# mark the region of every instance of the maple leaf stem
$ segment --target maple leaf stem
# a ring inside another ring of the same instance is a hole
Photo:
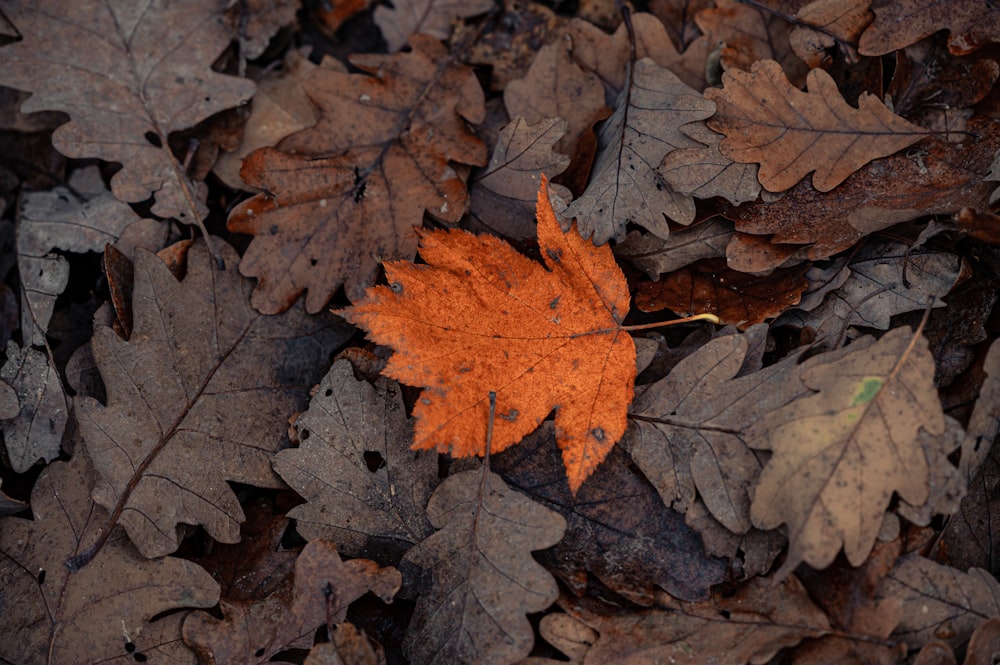
[[[716,324],[720,323],[719,319],[716,315],[708,313],[703,313],[670,321],[628,326],[622,326],[621,330],[630,332],[669,326],[703,320]]]

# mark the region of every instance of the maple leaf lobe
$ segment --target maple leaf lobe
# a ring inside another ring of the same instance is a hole
[[[495,453],[519,442],[556,409],[555,425],[571,488],[575,491],[625,432],[627,407],[633,396],[635,373],[635,346],[620,324],[629,310],[629,289],[609,247],[597,247],[581,237],[575,226],[563,233],[549,202],[547,182],[543,177],[538,199],[538,238],[545,269],[494,236],[476,236],[464,231],[420,231],[420,252],[427,266],[398,261],[385,264],[388,285],[371,288],[363,301],[338,313],[368,331],[370,339],[395,349],[384,373],[402,382],[426,387],[415,407],[414,449],[434,448],[460,456],[485,455],[490,392],[496,392],[496,414],[490,451]]]

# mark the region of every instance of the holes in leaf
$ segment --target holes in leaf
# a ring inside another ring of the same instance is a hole
[[[379,452],[375,451],[364,451],[363,457],[369,471],[373,473],[386,466],[385,460]]]
[[[255,657],[260,658],[264,656],[266,651],[265,652],[265,648],[261,647],[261,648],[257,649],[255,653]]]
[[[46,577],[46,573],[45,569],[40,569],[36,577],[37,581],[39,585],[44,584]]]
[[[134,661],[141,663],[147,662],[148,657],[140,652],[137,652],[132,655]]]
[[[304,441],[310,438],[310,431],[308,430],[302,430],[300,433],[300,440]]]
[[[318,259],[314,258],[310,258],[310,266],[315,267],[318,263]]]
[[[126,641],[124,645],[125,651],[130,654],[136,652],[136,647],[134,643],[130,641]]]
[[[162,148],[163,146],[162,142],[159,136],[155,133],[151,131],[147,131],[144,135],[144,138],[152,145],[157,148]]]
[[[324,395],[324,396],[328,397],[332,396],[333,392],[331,388],[330,390],[329,388],[325,390]]]

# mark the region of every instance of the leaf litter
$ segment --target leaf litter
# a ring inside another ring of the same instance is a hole
[[[2,326],[0,508],[0,657],[10,662],[554,662],[560,650],[574,662],[917,662],[982,658],[996,641],[997,301],[995,15],[974,3],[885,2],[656,0],[644,11],[431,1],[323,5],[195,0],[168,5],[0,1],[7,64],[0,81],[22,89],[0,97]],[[324,311],[330,307],[362,325],[373,340]],[[685,314],[700,315],[683,328],[665,327]]]

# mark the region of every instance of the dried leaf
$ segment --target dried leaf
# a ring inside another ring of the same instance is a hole
[[[239,38],[243,57],[253,60],[263,55],[269,44],[271,39],[281,28],[294,22],[299,3],[294,0],[243,0],[229,5],[226,17],[233,31]]]
[[[1000,15],[990,3],[979,0],[953,0],[943,3],[936,0],[880,0],[873,3],[872,9],[875,13],[875,21],[861,36],[859,51],[864,55],[877,56],[901,49],[945,28],[950,31],[948,46],[953,55],[966,55],[986,44],[1000,40]]]
[[[916,555],[912,554],[901,560],[879,587],[878,597],[899,597],[903,604],[903,619],[892,634],[912,647],[920,647],[936,639],[942,639],[954,649],[964,644],[977,625],[990,618],[1000,616],[1000,583],[987,571],[973,567],[967,574]]]
[[[339,543],[340,550],[350,556],[366,556],[381,559],[410,547],[432,532],[423,510],[439,478],[436,455],[408,450],[412,436],[398,384],[381,377],[374,386],[355,379],[349,361],[337,361],[323,380],[307,411],[296,419],[295,426],[300,444],[299,448],[279,452],[274,459],[274,470],[308,502],[292,509],[288,516],[297,520],[297,531],[310,540],[321,538]]]
[[[421,592],[404,645],[408,658],[416,665],[431,663],[513,663],[529,654],[534,636],[526,614],[546,609],[559,595],[555,579],[531,557],[530,551],[551,547],[561,539],[567,525],[560,515],[511,490],[498,475],[485,470],[463,472],[448,477],[436,490],[427,507],[428,518],[438,531],[408,551],[402,565],[415,565],[423,570],[418,586]]]
[[[585,594],[591,576],[616,593],[636,604],[651,605],[658,586],[674,596],[689,600],[705,599],[711,586],[725,578],[725,561],[704,555],[697,534],[685,526],[682,516],[664,504],[654,488],[630,462],[621,449],[616,447],[587,483],[574,496],[560,470],[553,426],[547,422],[520,445],[492,459],[492,468],[502,475],[509,485],[563,515],[568,525],[565,537],[554,547],[535,555],[577,595]]]
[[[660,238],[654,235],[633,231],[628,234],[623,242],[616,245],[614,249],[616,256],[627,260],[636,267],[646,272],[650,279],[655,280],[662,274],[677,270],[700,259],[725,256],[725,249],[733,233],[731,223],[721,218],[713,218],[707,221],[679,230],[673,231],[667,239]]]
[[[7,458],[12,469],[18,473],[24,473],[40,459],[49,462],[59,455],[61,442],[68,418],[68,404],[58,371],[52,366],[47,353],[29,346],[21,348],[13,341],[8,341],[6,351],[6,361],[0,371],[0,379],[11,387],[16,394],[20,407],[14,417],[3,420],[2,427]]]
[[[570,663],[582,663],[588,651],[598,639],[599,635],[595,630],[584,623],[568,614],[560,613],[553,613],[543,616],[539,624],[539,634],[544,640],[558,649],[569,658]]]
[[[830,628],[824,613],[814,605],[796,578],[789,577],[779,583],[758,578],[730,597],[718,595],[703,603],[681,603],[673,610],[651,610],[608,616],[567,608],[600,634],[599,639],[588,652],[583,662],[589,665],[612,663],[624,665],[655,665],[661,663],[717,663],[721,665],[742,665],[746,663],[766,663],[781,649],[797,644],[804,638],[821,636]]]
[[[195,563],[170,557],[150,561],[140,556],[120,531],[116,530],[91,566],[72,574],[63,564],[66,558],[84,551],[101,536],[108,514],[88,496],[96,475],[85,454],[78,452],[69,463],[55,462],[42,472],[32,492],[32,519],[5,518],[0,529],[0,571],[4,592],[0,597],[0,614],[4,617],[5,639],[0,640],[0,658],[12,663],[92,664],[96,662],[133,663],[145,658],[157,662],[195,663],[194,654],[182,643],[180,629],[184,614],[169,611],[185,608],[214,606],[219,596],[219,586]]]
[[[445,40],[450,36],[453,23],[458,19],[470,17],[487,12],[494,8],[494,2],[490,0],[396,0],[390,8],[381,4],[374,10],[374,21],[381,31],[390,52],[396,52],[406,45],[413,35],[419,33],[429,35],[439,40]]]
[[[386,665],[386,658],[380,646],[374,644],[368,640],[364,633],[355,628],[353,624],[345,622],[335,626],[332,641],[320,643],[313,647],[303,665]]]
[[[305,399],[331,349],[343,342],[350,333],[326,317],[308,317],[298,308],[280,317],[264,317],[249,307],[250,284],[238,276],[236,251],[218,242],[228,269],[221,271],[211,262],[204,244],[198,241],[189,252],[186,278],[179,283],[156,256],[140,251],[135,266],[133,337],[126,343],[109,328],[99,326],[92,341],[94,355],[108,390],[107,407],[89,397],[77,398],[76,407],[80,428],[101,479],[94,490],[95,501],[112,511],[112,522],[120,522],[144,556],[162,556],[178,547],[177,524],[202,524],[214,539],[228,543],[236,542],[244,513],[226,480],[271,487],[282,486],[270,467],[271,456],[284,445],[287,415],[304,406]]]
[[[754,63],[749,73],[733,69],[723,75],[724,89],[708,89],[704,95],[718,105],[718,112],[707,122],[710,128],[726,135],[720,146],[722,153],[738,162],[760,164],[759,177],[761,184],[772,193],[787,190],[809,173],[815,171],[811,182],[818,191],[830,191],[866,163],[901,150],[927,136],[928,132],[892,113],[875,97],[865,94],[859,96],[859,109],[849,106],[841,96],[833,79],[823,70],[813,69],[807,77],[808,92],[802,92],[790,84],[776,61],[768,60]]]
[[[812,69],[828,63],[832,60],[826,49],[836,46],[844,53],[848,62],[857,63],[859,59],[856,47],[860,35],[871,22],[874,17],[870,9],[871,0],[851,0],[846,3],[841,0],[815,0],[799,10],[796,14],[798,24],[789,35],[789,43],[797,55]]]
[[[553,147],[566,132],[567,122],[557,118],[545,119],[534,125],[529,125],[523,117],[515,117],[501,132],[489,165],[479,173],[474,173],[470,180],[471,214],[478,228],[485,228],[496,234],[517,238],[531,237],[535,235],[534,210],[539,174],[543,173],[553,178],[567,169],[570,158],[554,151]],[[570,198],[569,190],[553,184],[553,189],[563,198]]]
[[[909,503],[922,504],[928,496],[928,473],[934,462],[927,459],[917,431],[922,428],[934,436],[944,433],[943,415],[933,382],[933,360],[923,339],[904,327],[892,330],[875,343],[869,337],[851,344],[846,355],[828,363],[817,361],[802,371],[801,380],[816,392],[768,414],[747,431],[748,446],[775,451],[760,476],[751,508],[752,523],[760,528],[773,528],[783,523],[788,524],[790,545],[784,570],[792,570],[801,560],[816,568],[827,567],[843,545],[848,560],[855,566],[864,561],[875,541],[893,491]]]
[[[694,20],[695,15],[700,11],[714,5],[713,0],[652,0],[649,4],[651,12],[660,19],[667,31],[671,40],[682,52],[699,37],[701,33]]]
[[[424,209],[447,221],[458,221],[468,204],[465,183],[449,162],[477,165],[485,163],[485,147],[469,130],[465,121],[480,122],[483,115],[483,93],[470,69],[450,62],[442,45],[427,36],[415,36],[409,54],[354,56],[350,62],[368,74],[345,74],[316,68],[305,79],[310,96],[324,114],[317,125],[287,137],[276,149],[257,150],[245,159],[241,173],[246,184],[266,190],[236,207],[229,216],[229,230],[255,235],[240,267],[244,275],[259,278],[252,303],[265,314],[284,311],[306,290],[306,309],[318,313],[342,284],[351,300],[357,300],[378,274],[381,260],[412,258],[417,246],[413,227],[421,225]]]
[[[53,134],[53,145],[67,156],[79,158],[96,157],[124,165],[110,182],[115,196],[126,202],[139,202],[155,196],[154,214],[199,224],[206,210],[203,200],[207,190],[191,181],[168,147],[169,134],[193,126],[215,113],[243,103],[253,95],[254,83],[214,72],[210,66],[233,37],[221,18],[228,0],[186,0],[148,7],[130,3],[66,2],[59,0],[23,2],[11,0],[4,3],[4,13],[24,38],[3,48],[7,64],[0,73],[0,83],[36,93],[22,106],[23,111],[63,110],[73,119]]]
[[[207,612],[193,612],[183,622],[183,639],[195,650],[203,661],[219,665],[246,665],[272,662],[278,653],[291,649],[312,647],[316,631],[319,627],[344,622],[350,603],[371,590],[390,603],[402,582],[399,572],[392,568],[381,568],[366,559],[341,560],[334,544],[319,539],[306,545],[295,564],[294,582],[289,578],[261,602],[233,602],[222,600],[221,607],[223,618],[219,619]]]
[[[702,260],[664,276],[658,282],[641,282],[635,292],[635,307],[646,312],[654,312],[667,308],[681,316],[687,316],[700,312],[715,314],[723,324],[733,324],[742,329],[776,316],[797,303],[808,284],[804,275],[810,265],[805,264],[773,272],[764,276],[751,275],[728,268],[724,258]]]
[[[692,148],[683,148],[669,152],[656,170],[660,177],[678,192],[705,199],[721,195],[736,206],[756,199],[761,189],[757,176],[758,167],[753,164],[738,163],[722,154],[719,146],[724,136],[711,131],[705,123],[695,122],[684,126],[681,131],[691,138],[706,145]]]
[[[943,46],[937,42],[924,41],[897,52],[893,76],[886,93],[893,101],[894,112],[908,116],[915,111],[926,107],[951,108],[970,107],[980,101],[989,93],[1000,74],[1000,66],[996,61],[988,59],[957,58],[949,55]]]
[[[966,656],[965,665],[991,665],[997,653],[1000,653],[1000,618],[994,617],[985,621],[975,629],[970,639]]]
[[[637,62],[628,86],[619,96],[616,112],[604,123],[599,135],[598,155],[587,190],[569,206],[568,214],[575,216],[582,234],[600,245],[611,239],[623,239],[627,223],[636,223],[665,239],[670,230],[663,215],[683,224],[690,224],[695,218],[694,200],[689,196],[677,193],[654,171],[668,151],[698,145],[679,130],[681,125],[710,117],[715,107],[668,70],[658,66],[650,58]]]
[[[389,286],[372,287],[364,301],[340,314],[368,331],[370,339],[395,349],[384,373],[404,383],[426,387],[415,407],[414,449],[437,449],[459,457],[484,454],[489,413],[489,392],[496,392],[496,419],[491,450],[498,453],[522,440],[557,406],[555,420],[570,487],[575,492],[623,434],[636,371],[634,343],[620,325],[628,310],[628,287],[609,247],[597,248],[573,229],[563,234],[551,207],[544,177],[538,197],[538,240],[545,267],[521,255],[494,236],[474,236],[464,231],[430,231],[421,233],[421,254],[428,266],[396,261],[385,266]]]

